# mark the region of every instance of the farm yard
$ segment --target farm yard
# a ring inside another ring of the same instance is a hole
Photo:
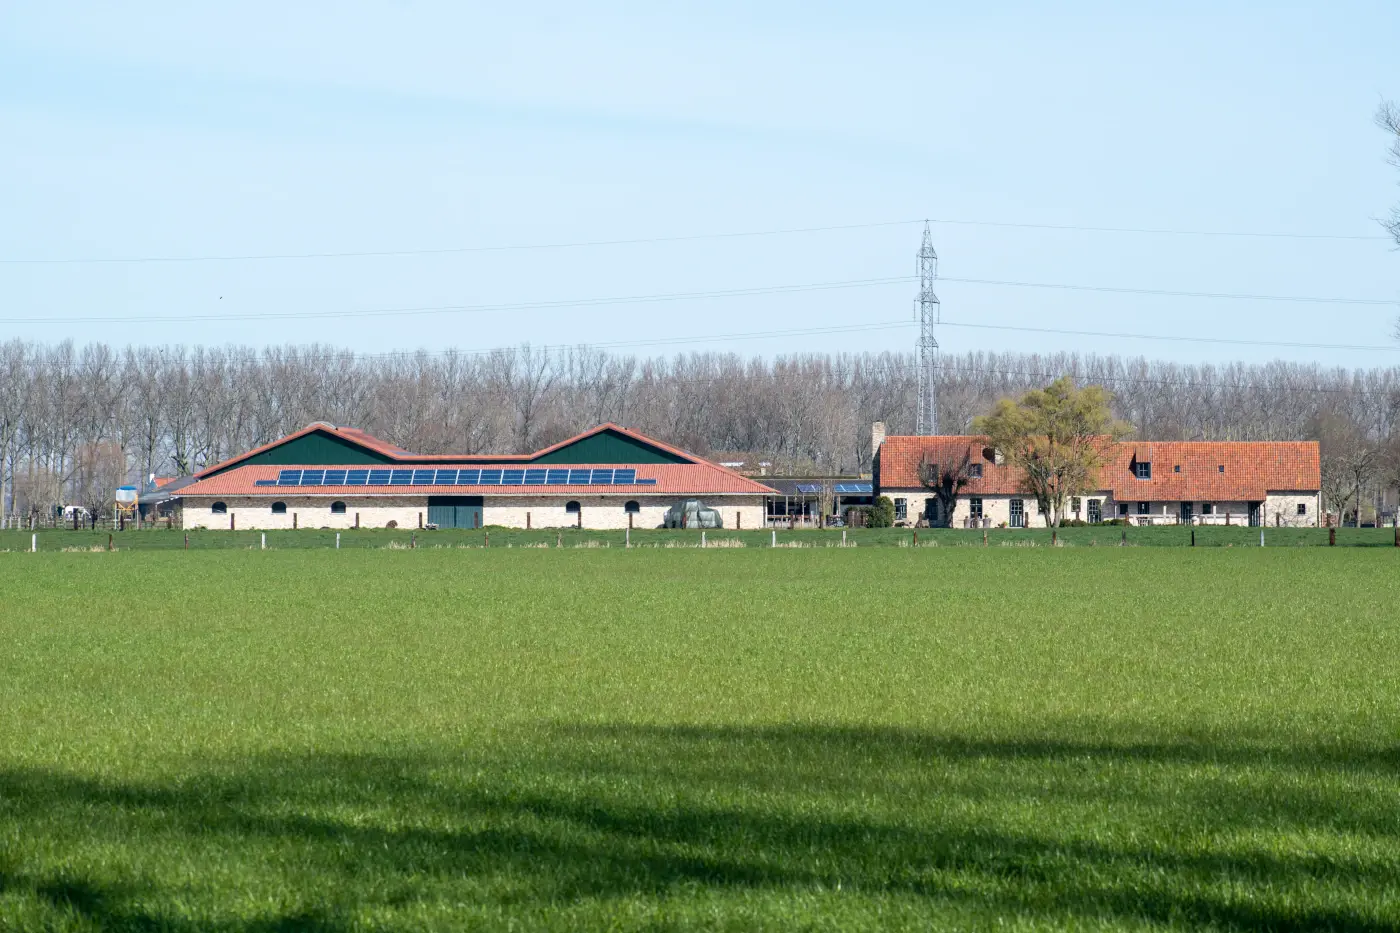
[[[1341,530],[1338,548],[1257,547],[1257,529],[1198,529],[1238,548],[1095,548],[1090,531],[1117,545],[1119,529],[1066,529],[1064,548],[991,547],[947,533],[898,549],[899,531],[865,532],[854,549],[765,549],[768,533],[743,533],[745,547],[700,552],[663,547],[696,536],[660,534],[628,552],[607,535],[516,533],[483,550],[473,536],[349,535],[340,554],[311,532],[253,535],[173,533],[120,534],[114,554],[86,533],[41,532],[45,552],[0,554],[0,929],[179,931],[537,929],[1395,929],[1400,926],[1400,682],[1395,676],[1397,551],[1341,548],[1342,543],[1390,544],[1390,530]],[[1164,544],[1187,529],[1130,529],[1134,544]],[[1326,532],[1283,529],[1279,540],[1326,545]],[[28,534],[7,533],[6,549],[28,547]],[[1001,541],[1049,544],[1038,531]],[[788,535],[819,547],[831,537]]]

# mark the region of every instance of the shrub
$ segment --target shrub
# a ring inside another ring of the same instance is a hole
[[[893,500],[886,496],[879,496],[868,511],[868,526],[876,528],[887,528],[893,526],[895,513]]]

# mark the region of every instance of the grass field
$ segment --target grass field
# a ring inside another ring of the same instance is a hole
[[[1071,929],[1400,930],[1400,554],[1393,548],[997,548],[680,549],[615,548],[217,551],[0,554],[0,929],[186,931],[537,929]]]

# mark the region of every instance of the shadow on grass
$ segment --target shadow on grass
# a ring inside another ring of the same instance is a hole
[[[1235,747],[1208,743],[1119,745],[1054,740],[972,741],[889,729],[599,726],[561,728],[517,746],[478,750],[268,757],[165,783],[115,782],[35,769],[0,772],[0,817],[28,839],[70,842],[84,872],[18,847],[0,867],[0,927],[10,902],[107,930],[343,930],[369,910],[384,929],[414,926],[413,908],[518,915],[524,927],[602,924],[610,902],[678,903],[703,894],[721,898],[694,922],[710,927],[730,894],[760,912],[802,899],[811,911],[892,904],[911,915],[988,925],[1009,917],[1060,925],[1141,923],[1246,930],[1400,930],[1400,826],[1392,809],[1398,774],[1396,749]],[[220,881],[175,883],[189,864],[218,866]],[[1306,834],[1308,846],[1278,845],[1277,834]]]

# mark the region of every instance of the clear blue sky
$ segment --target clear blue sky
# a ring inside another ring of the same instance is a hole
[[[339,252],[549,243],[941,218],[998,222],[1379,236],[1376,222],[1400,196],[1372,115],[1383,96],[1400,97],[1400,3],[1384,2],[1176,3],[1147,12],[1144,4],[714,2],[705,4],[403,3],[0,3],[0,259]],[[882,278],[912,273],[919,227],[893,226],[809,234],[604,247],[371,258],[139,264],[0,264],[0,319],[43,318],[36,324],[0,324],[0,337],[259,344],[327,340],[362,351],[640,340],[907,320],[914,284],[650,304],[345,319],[196,322],[173,328],[114,322],[119,317],[336,311],[566,300]],[[944,276],[1169,290],[1400,299],[1400,255],[1385,242],[1149,236],[940,224],[934,227]],[[938,288],[949,321],[1070,329],[1388,345],[1397,308],[1186,299],[945,283]],[[1355,352],[1149,342],[945,327],[944,348],[1117,351],[1188,360],[1316,359],[1345,366],[1400,362],[1400,350]],[[912,329],[638,348],[639,353],[720,347],[748,353],[909,347]]]

